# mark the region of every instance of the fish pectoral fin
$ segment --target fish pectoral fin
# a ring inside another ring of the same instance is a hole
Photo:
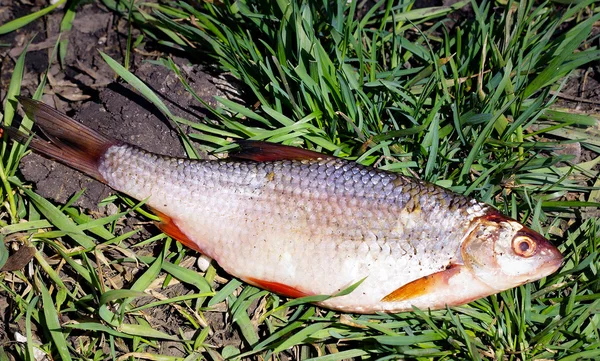
[[[150,206],[152,213],[159,217],[160,221],[154,223],[161,231],[184,245],[189,248],[197,251],[212,258],[212,257],[204,252],[195,241],[188,237],[179,227],[172,218],[165,214],[151,207]]]
[[[292,298],[299,298],[311,295],[294,287],[280,283],[276,282],[262,280],[251,277],[243,278],[248,283],[277,294]]]
[[[403,301],[416,298],[423,295],[430,293],[441,287],[447,287],[449,279],[461,271],[462,265],[455,264],[450,266],[448,269],[434,273],[412,281],[404,285],[382,298],[381,302],[394,302]]]
[[[278,144],[260,141],[244,140],[237,140],[236,142],[240,147],[240,151],[228,154],[232,158],[256,161],[267,161],[290,160],[304,160],[327,159],[332,159],[336,157],[300,148]]]

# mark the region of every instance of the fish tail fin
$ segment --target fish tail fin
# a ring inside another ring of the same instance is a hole
[[[4,128],[10,137],[17,141],[25,143],[31,138],[29,147],[38,153],[63,163],[96,179],[105,183],[107,183],[98,170],[99,162],[110,147],[119,144],[118,141],[109,138],[89,128],[51,107],[39,101],[23,97],[17,97],[28,117],[34,121],[48,139],[48,142],[36,136],[30,137],[9,126]]]

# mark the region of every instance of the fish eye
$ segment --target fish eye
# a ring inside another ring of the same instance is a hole
[[[515,253],[520,256],[525,257],[530,257],[535,254],[536,247],[536,243],[531,238],[524,236],[518,236],[513,239],[512,249]]]

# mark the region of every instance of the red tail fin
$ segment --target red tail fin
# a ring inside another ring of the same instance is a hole
[[[99,180],[105,182],[98,170],[98,163],[107,150],[107,149],[119,143],[81,124],[68,116],[41,102],[29,98],[17,97],[27,114],[39,127],[49,140],[45,141],[34,135],[29,145],[33,149],[40,154],[56,160]],[[9,135],[20,142],[27,136],[13,129],[7,128]]]

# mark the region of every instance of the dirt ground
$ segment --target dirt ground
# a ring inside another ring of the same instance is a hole
[[[78,9],[74,25],[67,38],[69,42],[64,68],[55,62],[50,66],[44,101],[105,134],[158,153],[173,156],[185,156],[176,128],[155,107],[121,81],[116,80],[114,73],[102,59],[99,50],[122,64],[126,46],[128,27],[126,20],[117,17],[96,1],[82,6]],[[27,57],[21,95],[33,94],[39,83],[42,74],[48,68],[50,55],[59,33],[59,25],[63,15],[62,11],[57,11],[16,31],[0,37],[0,43],[9,45],[0,49],[0,99],[4,101],[16,59],[28,41],[32,41]],[[76,202],[77,206],[98,212],[98,203],[114,192],[106,186],[64,166],[30,154],[23,160],[20,170],[24,179],[33,185],[37,193],[61,205],[73,195],[85,187],[86,193]],[[159,94],[173,113],[194,121],[200,120],[206,116],[206,110],[201,108],[170,71],[149,61],[158,59],[163,54],[149,44],[132,53],[130,70]],[[600,67],[596,64],[582,72],[574,73],[560,94],[558,104],[584,112],[598,112],[600,108]],[[213,96],[224,96],[222,81],[204,71],[202,65],[192,64],[187,59],[175,58],[176,62],[184,72],[188,82],[207,103],[215,104]],[[47,6],[47,0],[0,0],[0,24]],[[240,347],[240,337],[225,323],[226,312],[209,314],[209,322],[214,333],[208,341],[221,346],[228,344]],[[21,325],[9,325],[8,300],[0,294],[0,344],[12,342],[15,329],[25,333]],[[161,326],[161,331],[178,335],[180,324],[166,305],[164,309],[157,307],[152,316]],[[144,226],[144,236],[158,233],[156,228],[139,219],[130,218],[123,230]],[[184,354],[178,344],[163,343],[161,354],[179,356]],[[185,292],[182,286],[175,286],[172,293]],[[111,209],[100,209],[106,214]]]

